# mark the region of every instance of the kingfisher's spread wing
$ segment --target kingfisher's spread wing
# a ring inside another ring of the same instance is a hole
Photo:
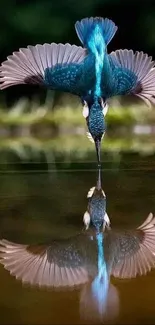
[[[48,87],[52,89],[70,92],[74,93],[78,93],[78,80],[80,79],[82,71],[81,70],[81,64],[85,58],[87,54],[85,49],[81,47],[75,45],[65,44],[66,45],[53,43],[49,44],[39,45],[33,46],[29,46],[26,48],[21,48],[18,52],[14,52],[13,55],[9,56],[5,62],[3,62],[0,68],[0,89],[19,84],[37,84],[42,85]],[[82,85],[85,87],[85,84]]]
[[[155,266],[155,219],[151,212],[144,223],[134,231],[128,231],[116,235],[114,243],[115,243],[115,253],[113,265],[111,274],[116,277],[123,278],[132,278],[137,276],[135,275],[143,275],[152,269],[151,268]]]
[[[0,263],[4,265],[7,270],[18,279],[21,279],[23,283],[27,283],[34,285],[53,287],[57,288],[66,286],[71,287],[80,285],[87,282],[89,279],[89,272],[84,255],[84,249],[81,243],[82,237],[75,237],[54,242],[50,245],[26,245],[18,244],[5,240],[0,240]]]
[[[142,52],[137,52],[135,53],[131,50],[124,49],[126,50],[117,50],[109,54],[109,59],[113,68],[113,75],[110,93],[110,96],[131,94],[135,95],[139,97],[145,101],[147,105],[155,104],[155,64],[153,60],[152,62],[152,58]]]

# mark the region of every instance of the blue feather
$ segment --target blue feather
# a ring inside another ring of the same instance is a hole
[[[92,90],[95,86],[96,79],[95,78],[95,69],[94,58],[92,55],[88,55],[79,65],[79,63],[75,63],[65,64],[63,65],[59,64],[54,67],[48,68],[45,69],[44,76],[44,84],[49,88],[72,93],[80,96],[80,97],[89,95],[91,88]]]
[[[88,47],[94,55],[95,57],[95,64],[96,82],[94,94],[98,97],[102,96],[101,95],[101,78],[104,60],[104,58],[106,46],[101,28],[100,29],[100,25],[97,24],[94,28],[88,40]]]
[[[105,41],[105,42],[107,46],[114,36],[117,30],[117,27],[114,22],[106,18],[104,19],[100,17],[95,17],[97,18],[90,17],[92,18],[85,18],[80,21],[77,21],[75,25],[75,28],[78,36],[81,42],[87,47],[88,45],[89,38],[90,38],[93,32],[93,31],[96,27],[98,25],[101,31],[103,37]]]
[[[98,247],[98,274],[92,283],[92,293],[96,301],[98,307],[98,311],[101,317],[104,314],[106,306],[108,293],[109,285],[109,279],[104,258],[103,241],[103,233],[100,233],[96,235]]]
[[[65,91],[69,91],[71,92],[76,91],[77,86],[76,85],[76,80],[80,75],[81,69],[81,65],[74,63],[73,64],[65,65],[57,65],[53,68],[46,68],[45,70],[44,79],[44,83],[49,87],[53,89],[57,89]]]
[[[134,86],[135,86],[137,82],[137,78],[133,72],[126,69],[116,68],[113,73],[113,74],[115,81],[115,86],[113,85],[112,95],[124,95],[131,91]]]
[[[119,67],[111,67],[109,63],[107,63],[102,72],[101,83],[101,89],[102,97],[105,98],[109,98],[113,96],[121,95],[125,95],[129,93],[134,88],[137,83],[137,76],[131,71],[127,69],[123,69]]]

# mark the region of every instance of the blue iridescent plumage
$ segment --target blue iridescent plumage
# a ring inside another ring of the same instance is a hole
[[[44,78],[44,84],[48,87],[52,89],[58,89],[62,91],[69,92],[78,95],[82,97],[86,96],[88,93],[88,89],[92,89],[93,85],[95,84],[94,69],[94,61],[93,57],[90,58],[86,57],[80,64],[76,63],[73,63],[61,65],[57,65],[53,68],[46,68]],[[90,74],[88,78],[88,71],[87,67],[89,67],[89,72]]]
[[[86,58],[80,63],[59,64],[54,67],[48,68],[45,69],[44,80],[45,85],[52,89],[57,89],[70,92],[81,96],[84,102],[85,98],[88,102],[89,94],[91,92],[91,100],[90,109],[92,106],[91,119],[91,128],[90,132],[95,139],[96,137],[96,129],[93,133],[93,127],[95,128],[96,121],[92,119],[98,120],[98,116],[100,112],[99,108],[101,108],[102,113],[102,106],[98,103],[98,99],[102,98],[106,99],[113,96],[126,94],[133,88],[137,80],[135,74],[127,69],[123,69],[117,66],[115,66],[107,52],[105,39],[108,43],[109,39],[106,40],[106,34],[104,35],[102,23],[103,19],[93,19],[91,23],[89,19],[83,20],[83,33],[87,28],[88,30],[85,37],[85,45],[88,51]],[[116,31],[116,27],[112,21],[107,20],[114,30],[114,34]],[[81,21],[76,24],[76,30],[78,32]],[[105,123],[102,122],[102,134],[105,129]],[[103,112],[102,115],[100,113],[100,119],[103,118]],[[110,40],[113,36],[110,33]]]

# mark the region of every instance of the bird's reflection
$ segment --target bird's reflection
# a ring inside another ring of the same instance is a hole
[[[117,278],[132,278],[138,275],[144,275],[155,266],[155,219],[151,212],[148,216],[144,223],[135,229],[127,230],[115,230],[109,227],[110,221],[106,212],[106,197],[101,187],[100,171],[99,171],[97,184],[95,188],[91,189],[88,194],[87,220],[85,215],[84,220],[87,230],[83,231],[77,235],[66,239],[51,241],[50,245],[26,245],[14,243],[4,239],[0,240],[0,261],[9,272],[24,283],[28,283],[34,285],[50,287],[59,289],[64,287],[69,288],[79,287],[80,291],[80,310],[82,317],[93,319],[93,317],[102,319],[111,316],[112,318],[117,315],[119,307],[119,302],[118,291],[110,282],[110,276],[112,275]]]
[[[98,275],[98,248],[95,230],[90,229],[75,236],[62,240],[54,241],[49,245],[26,245],[14,243],[4,239],[0,241],[0,261],[8,271],[18,279],[21,279],[23,283],[28,283],[32,285],[44,286],[56,288],[67,287],[82,286],[81,297],[81,306],[84,306],[83,311],[88,308],[95,309],[95,298],[90,293],[90,285],[94,282]],[[132,278],[137,276],[146,274],[155,264],[155,220],[151,212],[144,223],[136,229],[116,231],[111,229],[104,232],[103,240],[104,258],[108,280],[108,289],[108,293],[106,299],[105,306],[111,302],[117,301],[117,291],[111,284],[109,288],[110,275],[119,278]]]

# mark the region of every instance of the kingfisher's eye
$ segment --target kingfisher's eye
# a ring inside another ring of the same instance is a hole
[[[102,106],[103,101],[104,103],[103,98],[100,97],[98,99],[98,103]]]
[[[82,98],[81,97],[82,106],[84,106],[86,101]]]
[[[100,103],[103,109],[106,105],[106,102],[102,99],[104,98],[100,98]]]

